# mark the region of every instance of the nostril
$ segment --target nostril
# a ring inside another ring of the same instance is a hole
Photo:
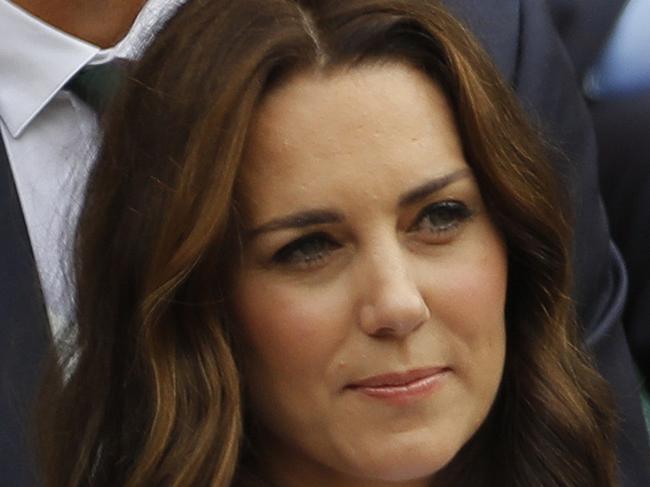
[[[361,327],[366,334],[376,337],[401,336],[413,332],[429,319],[431,315],[430,310],[420,295],[412,295],[409,300],[401,299],[387,299],[363,306],[360,311],[359,318]]]
[[[393,328],[385,326],[380,328],[373,333],[373,336],[377,338],[385,338],[395,336],[395,328]]]
[[[406,331],[412,331],[418,328],[418,326],[413,326],[407,323],[396,323],[392,326],[384,326],[377,329],[372,335],[373,337],[378,338],[384,338],[407,335],[409,333],[403,333]]]

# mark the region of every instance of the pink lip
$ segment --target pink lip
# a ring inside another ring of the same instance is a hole
[[[447,367],[434,367],[417,369],[402,373],[391,373],[374,376],[366,378],[348,385],[346,388],[363,393],[368,396],[375,398],[388,400],[392,402],[403,403],[416,398],[422,397],[431,393],[441,385],[442,379],[447,376],[451,369]]]

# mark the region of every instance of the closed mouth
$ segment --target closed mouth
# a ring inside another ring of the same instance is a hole
[[[425,368],[419,368],[404,372],[397,372],[377,375],[368,377],[352,383],[346,386],[346,388],[355,389],[363,388],[368,389],[387,389],[405,387],[411,386],[432,378],[450,370],[450,367],[429,367]]]

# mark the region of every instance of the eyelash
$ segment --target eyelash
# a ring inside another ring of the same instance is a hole
[[[324,232],[315,232],[296,239],[282,248],[274,254],[273,261],[278,264],[297,265],[308,267],[318,263],[329,253],[342,246],[337,243]]]
[[[460,225],[473,216],[473,212],[462,202],[455,200],[445,200],[428,205],[419,212],[415,224],[409,228],[408,233],[426,232],[425,239],[434,240],[430,243],[446,243],[439,240],[444,237],[451,238]],[[272,261],[277,264],[308,268],[319,265],[330,253],[342,246],[338,243],[325,232],[314,232],[301,237],[284,246],[273,255]],[[425,225],[431,227],[424,229]]]
[[[473,216],[473,212],[468,208],[466,204],[456,200],[446,200],[430,204],[422,209],[418,215],[416,222],[409,231],[413,232],[422,230],[421,227],[426,218],[431,222],[433,218],[440,220],[431,224],[432,228],[429,229],[430,233],[438,237],[452,233],[464,222]]]

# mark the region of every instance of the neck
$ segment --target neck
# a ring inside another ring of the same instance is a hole
[[[12,0],[13,3],[53,26],[74,36],[103,48],[111,47],[126,35],[146,0]]]

